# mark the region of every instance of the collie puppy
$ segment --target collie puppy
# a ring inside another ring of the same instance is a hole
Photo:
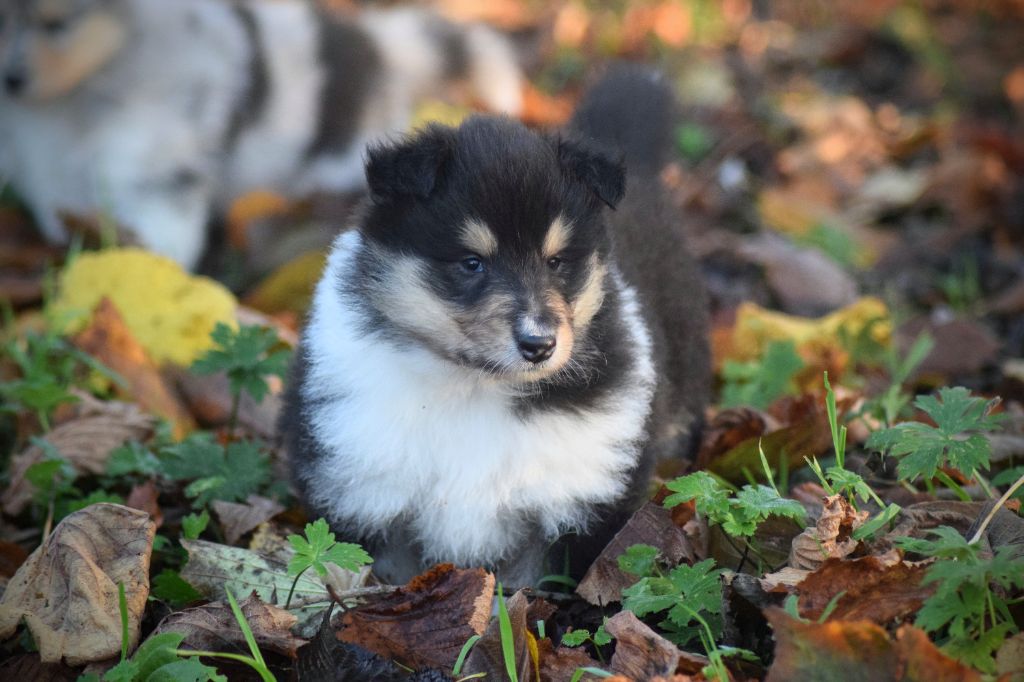
[[[341,535],[364,543],[375,557],[374,571],[386,581],[402,582],[439,560],[494,569],[507,585],[532,585],[543,575],[545,554],[564,535],[568,548],[554,547],[554,571],[561,572],[566,550],[578,574],[646,496],[652,464],[658,457],[687,455],[708,396],[710,375],[705,297],[697,271],[684,246],[677,212],[669,207],[658,178],[675,121],[673,95],[664,82],[643,69],[622,67],[609,73],[586,97],[567,131],[558,135],[540,135],[507,118],[476,115],[457,128],[433,125],[398,143],[372,147],[365,168],[372,196],[353,229],[337,238],[300,343],[281,426],[297,486],[312,515],[326,517]]]
[[[468,78],[486,107],[515,115],[521,106],[520,72],[509,43],[485,26],[456,26],[429,12],[413,9],[366,11],[349,21],[330,16],[304,0],[0,0],[0,183],[6,176],[33,212],[47,238],[59,242],[67,238],[61,212],[106,216],[130,230],[143,245],[193,267],[203,251],[210,213],[245,191],[267,188],[288,195],[346,191],[363,187],[362,155],[367,143],[406,127],[415,100],[453,78]]]

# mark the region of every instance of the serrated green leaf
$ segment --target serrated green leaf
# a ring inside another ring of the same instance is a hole
[[[360,545],[352,543],[345,543],[337,542],[323,554],[323,561],[335,564],[343,569],[351,571],[358,571],[362,566],[372,563],[372,558]]]
[[[325,520],[321,518],[305,526],[305,537],[297,535],[289,535],[288,539],[295,552],[288,565],[288,573],[296,575],[311,567],[322,577],[326,575],[327,569],[323,562],[331,562],[347,570],[356,571],[362,566],[371,563],[372,559],[359,545],[351,543],[336,543],[334,534]]]
[[[620,570],[633,575],[642,576],[646,576],[652,573],[659,551],[656,547],[643,544],[638,544],[628,547],[623,554],[618,557],[617,562]]]
[[[722,375],[725,382],[722,392],[722,406],[727,408],[747,405],[764,409],[782,395],[796,393],[793,379],[796,373],[805,366],[792,341],[771,341],[759,361],[743,362],[728,360],[723,364]]]
[[[265,377],[270,375],[283,376],[287,368],[290,352],[284,349],[271,350],[281,343],[275,331],[269,328],[252,325],[243,325],[236,331],[219,322],[211,333],[211,337],[217,345],[193,363],[191,370],[199,374],[210,374],[225,372],[229,380],[232,392],[236,395],[243,391],[251,395],[256,402],[262,401],[269,389]]]
[[[153,597],[167,602],[175,608],[179,608],[202,598],[202,594],[198,591],[175,571],[166,568],[153,578],[151,593]]]
[[[126,660],[120,662],[103,675],[102,682],[134,682],[140,678],[139,671],[139,664],[131,660]],[[101,678],[95,677],[96,681],[99,682]]]
[[[763,520],[772,515],[790,518],[800,521],[806,520],[806,512],[803,506],[797,501],[782,497],[774,488],[765,485],[747,486],[742,488],[736,495],[735,499],[739,504],[747,509],[749,513],[756,513],[755,519]]]
[[[219,674],[215,668],[203,664],[198,657],[193,656],[186,658],[178,659],[173,662],[163,665],[146,678],[145,682],[228,682],[228,677]]]
[[[189,514],[183,517],[181,522],[183,538],[190,540],[196,540],[200,535],[208,526],[210,519],[209,512],[204,508],[200,514]]]
[[[160,454],[161,466],[165,475],[170,479],[180,481],[190,480],[194,483],[187,488],[195,508],[205,507],[215,499],[227,501],[242,501],[252,494],[257,493],[269,482],[271,477],[268,457],[256,443],[245,441],[232,442],[225,448],[213,441],[209,433],[194,434],[182,442],[163,449]]]
[[[560,646],[573,647],[579,646],[591,638],[591,633],[585,629],[576,629],[565,633],[562,637]]]
[[[153,476],[160,472],[160,461],[149,449],[137,442],[133,441],[113,450],[108,458],[105,470],[106,475],[113,477],[119,477],[134,474],[140,474],[146,476]]]
[[[663,504],[667,509],[691,500],[695,500],[697,511],[711,519],[719,518],[728,514],[729,508],[728,498],[730,493],[715,477],[704,471],[700,471],[675,479],[666,483],[666,487],[675,493],[666,497]]]
[[[612,642],[613,637],[606,631],[605,627],[606,617],[599,627],[598,627],[593,636],[594,643],[599,646],[604,646]]]

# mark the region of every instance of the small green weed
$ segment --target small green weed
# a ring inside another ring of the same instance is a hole
[[[305,525],[305,537],[293,534],[287,537],[295,552],[288,565],[288,574],[295,576],[284,607],[288,609],[296,585],[302,574],[310,568],[314,569],[320,577],[325,577],[327,573],[326,563],[333,563],[346,570],[356,571],[373,561],[369,554],[360,546],[352,543],[336,542],[334,533],[330,531],[327,522],[322,518]]]

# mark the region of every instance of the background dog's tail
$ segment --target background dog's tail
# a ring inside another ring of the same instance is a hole
[[[584,95],[570,123],[570,128],[623,155],[629,172],[655,175],[670,160],[674,142],[674,132],[679,120],[679,106],[670,84],[661,73],[650,68],[635,64],[620,63],[610,67],[600,80]]]
[[[404,80],[402,86],[408,92],[424,95],[435,93],[445,81],[463,79],[470,83],[475,94],[489,110],[516,116],[522,110],[522,92],[524,80],[512,43],[502,34],[484,24],[463,24],[451,22],[433,12],[419,8],[400,8],[365,12],[361,16],[361,22],[375,39],[397,78]]]

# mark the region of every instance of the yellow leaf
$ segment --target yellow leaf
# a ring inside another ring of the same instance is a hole
[[[423,102],[415,110],[410,129],[419,128],[429,123],[438,123],[451,126],[458,126],[472,111],[467,108],[449,104],[434,98]]]
[[[244,300],[247,305],[264,313],[271,314],[287,311],[302,313],[308,308],[315,286],[323,271],[327,255],[322,251],[309,251],[287,262],[264,279]]]
[[[752,303],[744,303],[738,308],[728,359],[751,360],[759,358],[771,341],[793,341],[802,356],[819,356],[826,352],[840,350],[840,333],[852,338],[858,336],[867,325],[874,323],[870,333],[873,340],[881,344],[888,344],[892,327],[888,309],[882,300],[872,297],[865,297],[824,317],[815,319],[798,317],[765,309]]]
[[[58,281],[58,295],[53,304],[52,311],[63,330],[69,332],[81,328],[103,297],[108,297],[121,313],[128,328],[155,362],[187,365],[213,345],[209,335],[218,320],[235,326],[236,299],[226,288],[209,278],[190,275],[172,260],[138,248],[118,248],[79,255],[61,274]]]

